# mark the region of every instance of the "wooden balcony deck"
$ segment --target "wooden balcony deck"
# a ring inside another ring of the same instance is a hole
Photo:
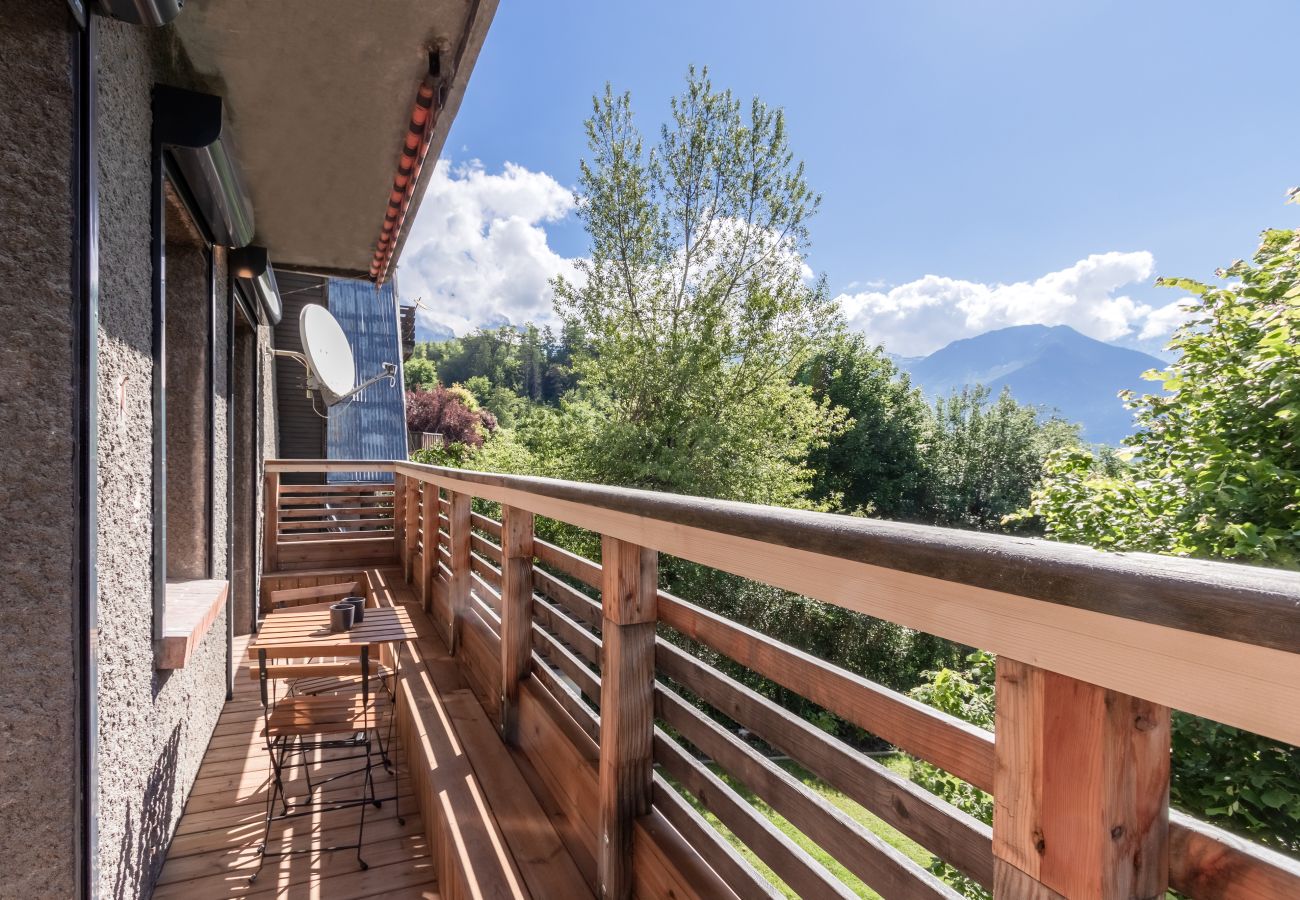
[[[347,900],[380,896],[396,898],[438,898],[438,885],[419,810],[412,796],[408,778],[401,777],[399,801],[405,825],[397,822],[397,805],[387,801],[381,809],[367,809],[364,855],[370,869],[359,871],[353,850],[268,857],[256,882],[249,886],[247,878],[256,869],[270,781],[268,756],[260,734],[262,712],[256,682],[249,676],[243,638],[236,648],[240,663],[234,698],[224,707],[158,880],[154,898],[194,900],[247,896],[326,897]],[[354,808],[280,822],[272,826],[271,845],[299,848],[352,840],[359,810]],[[381,768],[375,770],[376,790],[380,796],[393,795],[395,778]],[[360,777],[348,777],[339,781],[338,793],[357,793],[360,789]],[[315,769],[321,775],[333,774],[329,763]],[[399,745],[397,753],[399,773],[403,759]]]

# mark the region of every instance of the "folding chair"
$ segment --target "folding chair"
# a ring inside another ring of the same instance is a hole
[[[342,662],[339,673],[355,678],[357,690],[352,694],[305,695],[288,693],[279,697],[275,683],[318,675],[322,664],[303,663],[292,650],[258,649],[258,679],[265,720],[263,733],[272,768],[272,782],[267,801],[265,829],[256,871],[249,877],[249,884],[256,880],[266,857],[298,853],[356,849],[360,869],[369,868],[362,857],[366,806],[383,804],[374,792],[372,731],[378,744],[382,697],[371,690],[372,666],[369,646],[361,645],[351,651],[359,653],[359,660]],[[356,843],[311,848],[269,850],[270,830],[274,822],[305,815],[318,814],[360,806]],[[319,751],[345,751],[327,761],[333,763],[351,759],[364,760],[359,765],[314,781],[311,776],[312,755]],[[326,800],[316,792],[339,778],[362,774],[361,793],[359,797]],[[291,803],[286,791],[287,774],[297,767],[303,768],[307,789],[307,799]],[[268,663],[272,659],[290,659],[289,663]]]

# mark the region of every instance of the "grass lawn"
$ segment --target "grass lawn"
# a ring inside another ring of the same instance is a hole
[[[818,779],[794,761],[784,760],[776,763],[806,786],[924,868],[928,866],[933,857],[929,852],[841,793]],[[749,803],[768,817],[771,822],[860,897],[876,899],[880,896],[837,861],[806,837],[743,784],[714,765],[710,765],[711,770]],[[722,833],[754,868],[780,888],[787,897],[799,896],[787,886],[710,812],[699,804],[691,794],[685,793],[686,798],[709,822]],[[903,777],[909,777],[912,762],[904,756],[899,754],[876,760]]]

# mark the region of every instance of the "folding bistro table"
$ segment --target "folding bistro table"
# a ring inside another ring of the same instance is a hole
[[[300,650],[303,658],[359,655],[361,647],[413,640],[418,636],[408,612],[402,607],[365,608],[363,621],[344,632],[330,632],[330,603],[322,603],[272,610],[264,619],[260,630],[248,647],[249,660],[257,660],[259,649]]]

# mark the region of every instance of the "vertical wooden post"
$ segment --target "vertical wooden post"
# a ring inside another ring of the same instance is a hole
[[[465,613],[468,608],[471,580],[471,546],[470,541],[471,523],[469,494],[449,491],[448,531],[450,542],[450,560],[451,578],[448,586],[450,651],[453,655],[458,652]]]
[[[405,551],[403,559],[405,579],[407,583],[412,582],[416,542],[419,531],[419,497],[417,483],[415,479],[408,477],[404,479],[405,491],[405,518],[404,537]]]
[[[632,839],[634,819],[649,811],[652,764],[654,661],[657,580],[657,553],[653,550],[603,535],[602,540],[602,602],[603,606],[599,775],[600,828],[597,853],[597,880],[601,897],[628,900],[632,895]]]
[[[1170,709],[1002,656],[997,660],[997,696],[994,837],[995,896],[1097,900],[1164,897],[1168,880],[1168,806],[1170,747]]]
[[[263,559],[262,572],[277,572],[279,565],[279,556],[278,527],[280,500],[279,496],[281,477],[279,472],[268,472],[264,474]]]
[[[430,482],[421,482],[422,505],[421,538],[423,547],[421,572],[422,604],[426,612],[432,611],[432,595],[434,578],[437,571],[439,536],[438,520],[439,508],[438,487]]]
[[[502,506],[502,536],[501,647],[501,729],[504,740],[512,744],[518,744],[518,720],[517,713],[519,682],[529,673],[532,647],[532,588],[534,517],[528,511],[508,506]]]
[[[393,528],[395,544],[395,552],[398,560],[404,564],[405,542],[405,482],[407,476],[397,473],[394,477],[393,502]]]

